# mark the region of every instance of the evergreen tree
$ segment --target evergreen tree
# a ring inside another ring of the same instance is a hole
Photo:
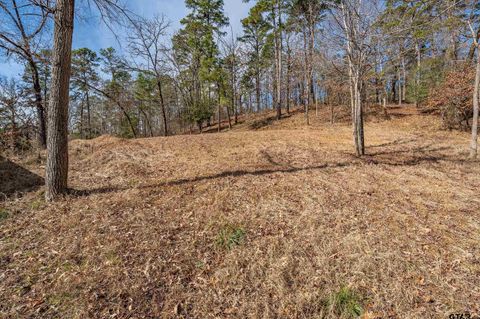
[[[257,111],[262,110],[261,97],[261,82],[263,70],[267,64],[264,58],[264,52],[267,46],[268,33],[271,29],[271,25],[264,18],[263,13],[265,9],[262,3],[258,3],[250,9],[248,17],[242,20],[243,32],[243,36],[238,39],[246,44],[249,54],[248,66],[249,72],[246,72],[252,74],[255,80],[256,107]]]
[[[218,37],[223,36],[222,28],[228,25],[228,19],[225,15],[223,9],[223,0],[186,0],[186,6],[191,11],[181,22],[184,27],[175,36],[173,40],[174,54],[176,60],[178,64],[177,68],[180,73],[191,75],[191,80],[185,79],[191,86],[193,94],[183,99],[190,100],[189,106],[190,110],[186,112],[187,118],[191,121],[195,121],[200,128],[205,118],[211,114],[212,109],[212,105],[217,104],[219,110],[220,110],[218,86],[220,62],[219,60]],[[217,98],[215,99],[212,91],[217,89]],[[218,123],[220,128],[220,116],[218,116]]]
[[[80,136],[83,138],[92,138],[91,108],[92,106],[91,102],[92,88],[98,85],[99,79],[97,68],[99,65],[99,59],[94,51],[87,48],[83,48],[72,51],[72,70],[71,87],[76,99],[80,100],[80,112],[79,116]],[[84,111],[84,104],[86,107],[86,129],[87,133],[85,136]]]

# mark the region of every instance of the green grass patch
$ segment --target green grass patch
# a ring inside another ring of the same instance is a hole
[[[0,222],[1,222],[8,218],[9,216],[10,218],[10,212],[9,214],[8,210],[4,209],[0,209]]]
[[[30,204],[32,210],[38,210],[42,208],[45,202],[43,198],[41,199],[37,199],[33,200]]]
[[[0,209],[0,222],[6,219],[10,216],[10,213],[5,209]]]
[[[336,316],[343,318],[357,318],[361,316],[363,312],[362,300],[363,298],[354,291],[347,287],[342,287],[340,290],[330,295],[328,302],[329,308],[334,312]]]
[[[239,245],[243,242],[246,234],[245,230],[241,227],[230,225],[224,225],[220,230],[217,236],[216,241],[217,246],[223,249],[230,250]]]

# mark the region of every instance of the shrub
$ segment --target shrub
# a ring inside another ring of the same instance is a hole
[[[467,130],[470,126],[469,122],[473,114],[473,94],[475,70],[471,65],[464,65],[446,73],[444,81],[431,92],[429,102],[429,107],[441,115],[444,127],[448,129],[456,129]]]

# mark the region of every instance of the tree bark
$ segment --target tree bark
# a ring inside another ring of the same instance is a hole
[[[472,133],[471,142],[470,159],[476,159],[478,152],[478,125],[479,111],[480,87],[479,89],[480,83],[480,45],[477,44],[478,51],[477,52],[477,59],[476,70],[475,83],[473,99],[473,112]]]
[[[71,70],[71,55],[74,20],[75,0],[58,0],[56,4],[54,20],[54,39],[52,63],[52,77],[50,103],[47,115],[48,119],[47,142],[46,185],[46,191],[45,196],[47,201],[52,201],[56,199],[67,192],[68,168],[68,119],[69,97],[69,89]]]

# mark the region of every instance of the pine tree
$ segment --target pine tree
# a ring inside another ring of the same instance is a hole
[[[220,71],[219,51],[217,42],[219,37],[223,35],[222,28],[228,25],[228,19],[225,15],[223,9],[223,0],[185,0],[186,6],[191,12],[181,22],[184,28],[176,34],[173,40],[174,46],[174,53],[180,73],[189,73],[193,80],[192,86],[193,94],[190,98],[191,101],[190,106],[191,110],[187,113],[192,115],[187,117],[191,120],[196,121],[200,128],[205,117],[211,113],[211,105],[217,104],[218,110],[218,122],[219,130],[221,125],[220,116],[220,107],[219,98],[220,94],[218,84]],[[217,99],[213,95],[215,88],[217,89]]]
[[[96,70],[99,65],[99,59],[94,51],[87,48],[83,48],[72,51],[72,89],[80,101],[80,114],[79,118],[80,132],[81,137],[89,139],[93,137],[92,133],[91,114],[91,103],[92,87],[98,86],[99,78],[97,70]],[[86,106],[86,115],[87,133],[85,137],[84,110],[84,103]]]
[[[264,58],[264,52],[267,46],[267,42],[268,34],[271,29],[271,25],[266,21],[263,15],[264,9],[261,4],[258,3],[251,8],[248,17],[242,20],[243,31],[244,35],[238,39],[247,45],[249,53],[248,67],[251,74],[252,73],[255,80],[256,106],[257,111],[262,110],[261,99],[261,81],[263,70],[267,64]]]

